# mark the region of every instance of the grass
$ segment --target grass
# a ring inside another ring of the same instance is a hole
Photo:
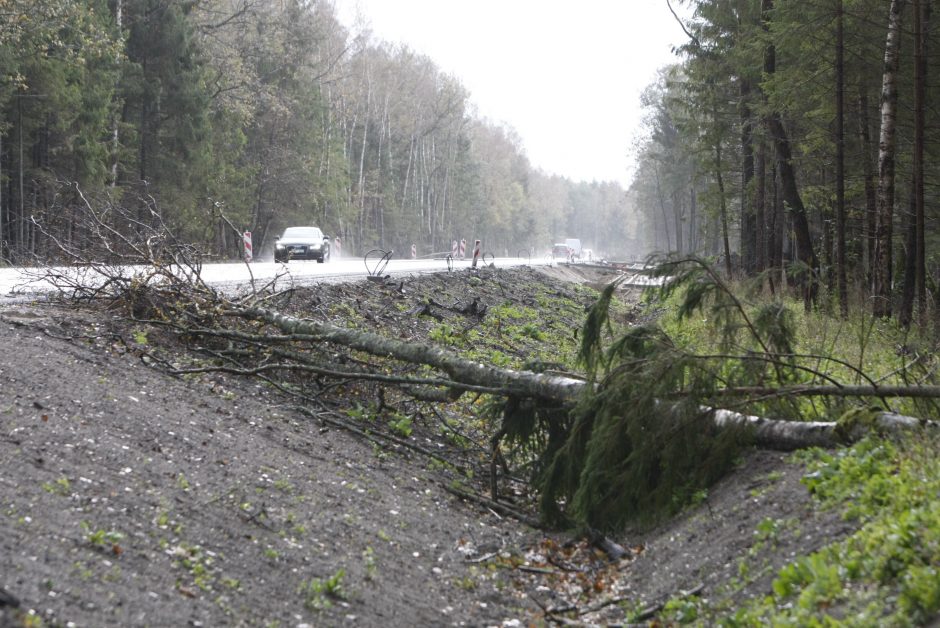
[[[894,441],[873,434],[852,446],[835,451],[805,450],[794,457],[808,469],[803,482],[822,508],[833,508],[857,527],[855,532],[814,552],[795,558],[774,573],[772,591],[731,607],[719,594],[710,599],[675,598],[666,604],[660,620],[666,623],[737,626],[907,626],[930,622],[940,611],[940,466],[940,439],[935,435],[919,432]],[[896,385],[935,384],[935,339],[920,330],[906,330],[889,320],[873,319],[864,307],[853,308],[848,319],[835,318],[824,311],[805,312],[801,303],[789,299],[782,303],[796,333],[790,360],[804,368],[794,371],[792,382],[801,384]],[[715,319],[724,313],[706,307],[683,319],[675,315],[682,297],[676,293],[665,301],[661,325],[679,348],[696,355],[744,354],[754,349],[743,324],[731,330],[729,337],[716,333]],[[790,401],[788,419],[833,420],[874,407],[934,420],[940,415],[935,401],[867,398],[852,399],[801,398]],[[756,576],[748,570],[768,568],[759,560],[763,549],[772,546],[783,522],[767,519],[755,530],[755,543],[739,577],[751,580]],[[731,360],[713,359],[708,363],[718,378],[733,375]],[[755,316],[764,303],[755,297],[746,303],[747,314]],[[747,410],[767,416],[770,405],[752,402]]]
[[[802,369],[797,372],[795,383],[812,384],[829,384],[834,381],[846,385],[864,385],[876,382],[881,385],[908,385],[929,383],[938,364],[933,347],[934,341],[916,330],[904,330],[895,321],[873,319],[864,307],[851,308],[848,319],[835,317],[821,310],[806,313],[801,301],[785,298],[782,302],[796,332],[793,350]],[[681,295],[673,294],[663,303],[653,303],[664,307],[665,313],[660,320],[662,326],[679,348],[700,355],[715,355],[728,352],[720,347],[721,335],[716,332],[714,314],[706,311],[680,320],[676,314]],[[803,418],[809,420],[835,420],[848,409],[875,404],[886,410],[922,417],[940,414],[937,404],[932,401],[897,399],[824,399],[816,397],[790,401],[797,409],[790,418]],[[743,326],[734,334],[734,343],[741,355],[753,350]],[[744,302],[751,316],[767,299],[741,297],[744,289],[736,285],[737,294]],[[772,413],[769,405],[755,404],[750,409],[757,414]],[[718,376],[728,373],[717,366]]]

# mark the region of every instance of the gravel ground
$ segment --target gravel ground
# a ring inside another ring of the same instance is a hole
[[[0,626],[291,626],[540,625],[556,616],[601,624],[623,622],[626,611],[653,606],[684,591],[733,601],[768,590],[772,569],[849,531],[833,513],[818,512],[799,480],[802,470],[778,453],[754,452],[699,505],[659,530],[627,533],[615,540],[631,550],[627,557],[613,564],[581,540],[530,528],[519,521],[453,497],[429,460],[403,450],[387,451],[356,435],[298,413],[247,379],[178,379],[146,365],[128,340],[120,318],[104,309],[45,303],[18,304],[0,308],[0,600]],[[501,300],[538,281],[557,286],[568,280],[601,286],[606,274],[557,268],[540,272],[524,269],[501,276]],[[766,518],[779,522],[771,543],[754,532]],[[366,299],[375,286],[343,287],[343,294]],[[449,279],[416,278],[438,284]]]

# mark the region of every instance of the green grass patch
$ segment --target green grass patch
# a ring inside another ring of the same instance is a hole
[[[846,519],[859,523],[859,529],[848,537],[805,556],[798,557],[777,572],[772,584],[772,594],[749,601],[730,613],[697,601],[696,615],[707,623],[731,626],[901,626],[925,624],[940,611],[940,443],[935,436],[918,435],[897,443],[873,437],[835,453],[812,449],[795,456],[808,465],[804,483],[824,507],[840,509]]]

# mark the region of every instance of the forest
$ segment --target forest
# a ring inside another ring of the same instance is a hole
[[[312,0],[0,0],[0,261],[17,265],[54,254],[56,241],[80,244],[87,235],[72,217],[85,204],[116,210],[131,233],[158,219],[181,238],[224,260],[240,256],[242,230],[253,232],[256,253],[270,251],[274,236],[290,224],[316,224],[354,254],[376,247],[406,251],[414,242],[421,256],[450,250],[451,241],[480,239],[496,255],[546,255],[553,241],[576,236],[610,260],[659,252],[710,257],[733,277],[761,277],[768,290],[796,291],[811,306],[864,302],[875,315],[909,323],[940,298],[940,262],[926,250],[935,239],[937,174],[928,165],[938,145],[932,37],[929,0],[673,0],[662,9],[688,8],[689,19],[675,20],[688,39],[641,97],[647,118],[635,138],[622,138],[636,165],[629,190],[614,182],[571,180],[533,168],[513,127],[481,118],[460,78],[443,73],[427,56],[376,39],[365,26],[353,31],[341,24],[332,2]]]
[[[445,74],[431,60],[405,47],[375,40],[366,27],[355,34],[340,24],[332,2],[303,0],[0,0],[0,261],[20,265],[55,253],[49,239],[80,245],[85,235],[72,218],[76,209],[89,204],[131,217],[120,229],[137,232],[156,219],[171,227],[176,236],[224,260],[241,256],[241,231],[253,232],[255,252],[271,252],[274,236],[291,224],[316,224],[354,255],[375,247],[405,251],[414,243],[421,255],[450,250],[452,241],[481,239],[494,254],[546,255],[555,239],[577,235],[610,254],[628,254],[633,231],[622,186],[608,182],[576,182],[533,169],[514,130],[479,117],[459,78]]]
[[[936,241],[937,170],[929,166],[938,150],[936,95],[937,40],[931,25],[931,0],[704,0],[692,3],[695,16],[684,26],[688,40],[679,52],[684,61],[664,70],[642,97],[648,113],[646,135],[638,150],[639,166],[631,191],[643,216],[644,236],[655,249],[715,256],[730,275],[762,277],[770,291],[787,286],[798,289],[808,307],[829,302],[845,315],[850,305],[862,304],[877,317],[894,317],[907,326],[940,297],[938,258],[926,252]]]

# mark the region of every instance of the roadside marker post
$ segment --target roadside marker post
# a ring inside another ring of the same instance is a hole
[[[457,258],[458,254],[458,242],[457,240],[453,240],[452,244],[451,255],[452,258]]]
[[[417,245],[413,244],[411,246],[411,257],[412,259],[416,259],[417,256],[416,251],[416,246]]]
[[[475,240],[472,263],[471,268],[476,269],[478,260],[480,254],[481,240]]]
[[[252,235],[250,231],[245,231],[243,234],[244,254],[244,258],[246,263],[250,263],[253,259],[252,242]]]
[[[461,238],[459,246],[459,257],[462,259],[466,258],[465,257],[466,245],[466,240]]]
[[[335,254],[337,258],[341,257],[341,253],[342,247],[341,239],[339,237],[335,237],[337,238],[334,238],[334,242]]]

